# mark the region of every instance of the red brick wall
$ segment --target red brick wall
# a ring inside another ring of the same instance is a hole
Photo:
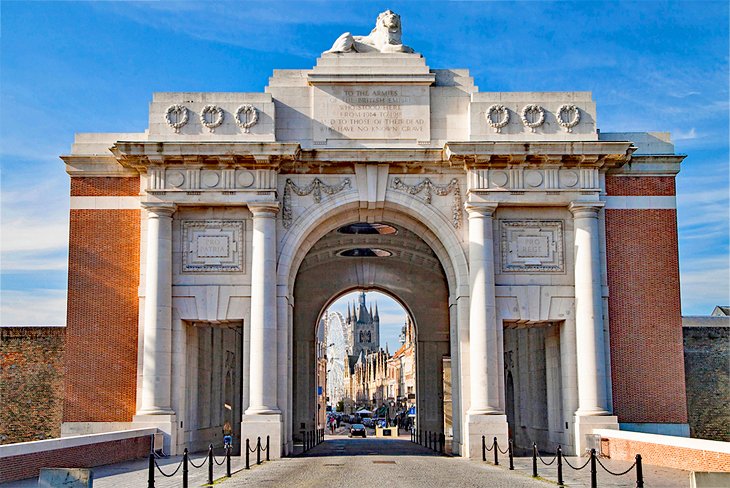
[[[730,471],[730,454],[724,453],[657,444],[617,438],[608,438],[608,454],[610,458],[620,460],[633,461],[636,454],[640,454],[642,458],[642,463],[691,471]]]
[[[606,181],[606,190],[608,195],[617,196],[671,196],[675,195],[675,181],[674,177],[622,176],[607,176]]]
[[[66,448],[8,457],[0,459],[0,483],[35,477],[39,475],[41,468],[87,468],[120,462],[128,460],[146,457],[150,452],[151,440],[149,434],[139,437]]]
[[[614,411],[620,422],[687,423],[679,276],[676,209],[608,209],[606,213],[606,231],[609,295],[609,310]],[[659,177],[606,177],[606,185],[610,195],[660,195],[673,194],[674,187],[673,178]]]
[[[71,179],[71,196],[138,196],[140,192],[140,182],[139,177],[75,177]]]
[[[63,420],[69,422],[100,421],[130,421],[135,412],[137,355],[140,215],[140,210],[71,210],[70,228],[68,307],[66,343],[66,395]],[[138,193],[139,178],[72,178],[72,193],[104,191],[104,195]]]
[[[59,437],[64,393],[64,327],[2,327],[0,333],[0,444],[32,441]]]

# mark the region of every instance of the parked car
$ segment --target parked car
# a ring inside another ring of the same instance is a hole
[[[350,429],[349,436],[350,437],[357,436],[361,436],[366,439],[366,429],[364,425],[362,424],[352,424]]]
[[[374,427],[374,423],[373,419],[369,418],[365,418],[363,419],[362,420],[362,424],[367,427],[373,428]]]

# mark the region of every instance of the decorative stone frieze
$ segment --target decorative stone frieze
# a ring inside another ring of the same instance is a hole
[[[245,133],[249,133],[251,128],[258,122],[258,111],[253,105],[249,104],[243,104],[236,109],[235,118],[237,125],[243,129]]]
[[[312,194],[316,205],[321,202],[322,193],[329,195],[333,195],[347,188],[351,188],[351,183],[350,178],[346,178],[336,185],[327,185],[318,178],[316,178],[305,187],[300,187],[294,183],[290,178],[286,180],[283,197],[282,208],[283,227],[289,228],[293,220],[293,214],[291,204],[291,191],[300,196],[305,196]]]
[[[183,258],[182,272],[217,272],[240,272],[244,270],[243,266],[244,242],[243,238],[244,226],[244,221],[222,220],[204,220],[196,221],[191,220],[182,222]]]
[[[177,134],[183,126],[188,122],[189,116],[188,109],[184,106],[180,104],[173,104],[167,108],[165,118],[167,125],[174,129]]]
[[[500,220],[501,240],[502,272],[564,272],[563,232],[563,222],[559,220]]]
[[[469,190],[486,190],[497,191],[506,190],[521,191],[525,190],[556,191],[584,191],[588,190],[599,191],[599,170],[595,168],[560,169],[552,167],[536,169],[529,167],[517,167],[508,169],[476,169],[471,171],[469,182]]]
[[[445,196],[453,192],[454,193],[452,209],[452,223],[455,228],[460,228],[462,220],[462,202],[460,189],[457,178],[452,179],[447,185],[436,185],[428,178],[415,185],[409,185],[405,183],[399,178],[395,177],[392,181],[391,188],[406,192],[412,195],[416,195],[425,189],[425,204],[431,204],[433,192],[440,196]]]

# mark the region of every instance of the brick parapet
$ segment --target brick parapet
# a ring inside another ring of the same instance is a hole
[[[610,196],[672,196],[676,195],[675,180],[674,176],[624,176],[606,175],[606,193]]]
[[[623,210],[606,210],[606,246],[608,269],[610,338],[614,412],[621,422],[638,423],[687,423],[679,278],[676,209],[628,209]]]
[[[139,177],[72,177],[70,195],[72,196],[138,196],[140,192],[140,181]]]
[[[136,411],[136,393],[139,271],[140,259],[140,210],[70,210],[69,275],[66,343],[66,391],[63,420],[67,422],[129,422]]]

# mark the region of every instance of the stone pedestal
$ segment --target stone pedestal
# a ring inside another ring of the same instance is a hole
[[[153,415],[141,414],[133,416],[132,428],[149,428],[153,427],[158,429],[164,433],[163,453],[170,455],[175,455],[179,454],[177,451],[177,419],[175,414],[155,414]]]
[[[250,439],[250,444],[252,449],[256,447],[257,438],[261,436],[261,445],[266,448],[267,438],[268,435],[271,443],[270,448],[270,459],[280,459],[283,454],[282,446],[283,420],[281,414],[267,414],[263,415],[255,414],[244,414],[241,426],[241,436],[242,454],[246,444],[246,439]],[[265,459],[265,451],[262,455],[262,459]]]
[[[497,437],[497,442],[502,450],[506,449],[508,445],[508,425],[506,415],[479,415],[467,414],[467,434],[468,436],[466,444],[468,450],[467,455],[470,459],[478,460],[482,460],[482,436],[484,436],[488,447],[492,444],[494,437]]]
[[[612,429],[619,430],[618,420],[616,416],[608,415],[574,415],[574,429],[575,437],[576,455],[580,455],[584,453],[587,447],[586,435],[592,433],[596,429]]]

